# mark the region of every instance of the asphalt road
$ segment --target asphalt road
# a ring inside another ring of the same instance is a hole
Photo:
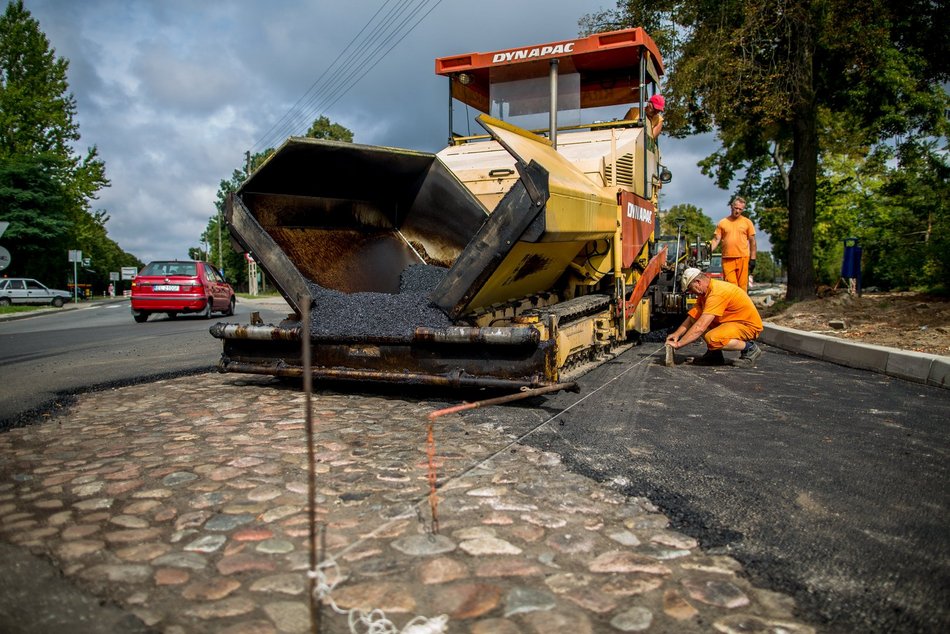
[[[265,321],[279,321],[286,314],[239,298],[233,318],[214,315],[209,321],[196,316],[181,316],[171,321],[164,315],[152,316],[146,323],[138,324],[133,321],[127,301],[93,303],[43,312],[28,318],[0,322],[0,430],[61,408],[68,403],[72,394],[150,380],[159,377],[206,371],[213,368],[220,357],[222,344],[208,333],[209,326],[218,321],[235,321],[248,324],[250,311],[258,311]]]
[[[539,426],[524,442],[559,454],[576,470],[605,482],[630,495],[647,497],[663,510],[679,530],[698,538],[709,552],[728,554],[740,560],[755,583],[793,595],[806,618],[826,632],[950,632],[950,479],[950,391],[829,364],[768,347],[755,369],[662,366],[660,344],[643,344],[581,378],[582,394],[563,393],[545,401],[542,408],[497,408],[471,413],[503,428],[513,415],[535,419]],[[703,352],[696,346],[684,350],[677,360]]]
[[[769,348],[755,369],[660,366],[660,344],[647,342],[581,377],[581,394],[564,393],[518,405],[475,410],[464,415],[474,423],[490,424],[502,431],[523,430],[526,422],[536,429],[522,441],[560,454],[572,468],[633,496],[645,496],[660,507],[678,529],[697,538],[708,552],[729,554],[741,561],[755,584],[793,594],[804,618],[816,624],[821,632],[950,632],[950,492],[948,488],[950,391],[841,367]],[[69,402],[63,395],[97,386],[146,380],[151,376],[199,371],[215,365],[221,345],[206,332],[212,321],[189,318],[132,323],[125,303],[89,311],[75,310],[0,325],[0,419],[28,411],[33,403]],[[246,323],[249,310],[261,310],[265,321],[277,321],[284,314],[239,302],[235,321]],[[677,357],[703,352],[698,345]]]

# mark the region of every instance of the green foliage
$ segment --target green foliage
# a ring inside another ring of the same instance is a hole
[[[779,269],[772,257],[771,253],[767,251],[757,251],[756,258],[756,267],[753,276],[754,280],[758,283],[774,283],[779,275]]]
[[[682,227],[681,232],[691,242],[695,241],[697,235],[703,241],[709,241],[712,237],[715,227],[711,219],[702,212],[702,210],[691,204],[679,204],[671,207],[668,211],[661,215],[661,235],[677,236],[678,226]]]
[[[210,218],[207,228],[201,237],[202,245],[207,244],[208,252],[194,259],[204,259],[220,269],[227,280],[233,285],[246,287],[248,281],[247,268],[247,263],[242,252],[237,252],[232,248],[229,231],[223,220],[223,207],[221,213]],[[200,249],[196,250],[201,253]]]
[[[216,196],[215,206],[217,213],[210,218],[207,226],[200,238],[202,245],[207,245],[207,249],[193,248],[189,249],[189,254],[195,259],[204,259],[218,267],[230,283],[236,287],[247,288],[248,280],[247,263],[242,252],[237,252],[232,248],[230,234],[224,220],[227,196],[238,189],[250,173],[245,169],[234,169],[230,179],[221,181]],[[251,173],[259,168],[274,151],[271,147],[250,157],[244,167],[249,164]]]
[[[353,133],[345,127],[337,123],[333,123],[325,116],[322,115],[314,121],[305,136],[310,138],[348,142],[353,142]]]
[[[0,67],[2,74],[0,85],[0,154],[8,156],[48,153],[62,157],[70,155],[69,144],[79,139],[78,125],[72,120],[76,112],[75,100],[68,92],[67,75],[68,61],[56,57],[38,23],[23,6],[22,0],[9,3],[4,14],[0,19]]]
[[[242,252],[236,251],[232,247],[229,231],[224,220],[228,196],[239,189],[243,182],[275,152],[272,147],[249,157],[242,169],[233,170],[230,179],[221,181],[216,196],[215,206],[218,213],[210,218],[207,226],[201,237],[201,242],[208,245],[207,254],[200,248],[189,248],[189,254],[198,254],[194,259],[204,259],[221,268],[225,276],[235,287],[248,289],[248,276],[247,263]],[[342,125],[333,123],[325,116],[321,116],[313,122],[306,136],[312,138],[352,142],[353,133]]]
[[[885,289],[936,288],[947,287],[950,256],[950,169],[945,152],[941,151],[931,142],[906,142],[899,148],[880,146],[865,155],[860,152],[824,153],[818,182],[815,233],[814,263],[819,283],[833,285],[839,281],[845,238],[856,237],[863,250],[862,278],[864,286],[875,286]],[[774,214],[771,219],[780,218],[780,214]]]
[[[11,222],[2,239],[11,252],[11,263],[4,273],[10,276],[26,276],[39,278],[49,284],[63,284],[71,226],[64,189],[56,175],[56,159],[46,155],[34,156],[16,156],[0,158],[0,220]]]
[[[92,284],[94,294],[103,294],[110,283],[109,272],[119,272],[122,267],[133,266],[140,269],[145,264],[136,257],[122,250],[117,243],[108,237],[105,225],[109,218],[103,210],[90,214],[83,214],[78,217],[73,227],[72,248],[77,248],[82,251],[83,257],[91,260],[90,266],[78,269],[79,282]],[[72,270],[69,274],[71,280]]]
[[[896,151],[896,166],[889,162],[881,162],[882,170],[880,185],[876,190],[878,200],[869,217],[863,218],[856,233],[864,247],[864,284],[898,289],[950,287],[950,165],[945,151],[940,151],[931,143],[906,143]]]
[[[800,298],[812,292],[814,280],[832,276],[836,246],[842,236],[844,219],[860,210],[862,220],[847,223],[853,227],[887,215],[882,196],[861,198],[858,185],[840,175],[837,160],[868,161],[881,149],[909,142],[918,146],[926,139],[947,139],[949,98],[943,84],[950,78],[950,38],[945,37],[945,3],[915,0],[897,5],[883,0],[757,0],[664,0],[654,3],[620,0],[615,10],[590,15],[581,20],[581,28],[589,32],[644,25],[661,45],[667,68],[665,132],[677,136],[715,129],[722,147],[699,164],[723,189],[737,189],[755,208],[753,219],[766,233],[789,271],[789,298]],[[888,180],[915,181],[931,178],[911,171],[926,168],[924,162],[903,161],[897,172],[887,174]],[[910,197],[900,202],[908,215],[902,221],[925,216],[938,217],[920,197]],[[926,270],[935,270],[940,257],[928,254]],[[883,225],[877,230],[881,241],[889,229]],[[849,212],[830,216],[830,209]]]
[[[85,257],[92,257],[92,266],[80,276],[80,283],[94,283],[100,290],[108,284],[108,271],[118,271],[118,266],[139,264],[137,258],[125,253],[106,236],[104,212],[91,213],[89,207],[99,190],[109,185],[103,164],[95,147],[88,149],[84,156],[76,155],[72,146],[80,137],[75,100],[69,92],[67,79],[68,61],[57,57],[38,23],[24,7],[22,0],[9,2],[0,20],[0,219],[12,223],[3,238],[13,258],[7,274],[35,277],[51,284],[64,285],[72,272],[66,259],[69,249],[81,249]]]

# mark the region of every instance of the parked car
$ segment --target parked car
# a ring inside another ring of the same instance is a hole
[[[24,278],[8,278],[0,280],[0,306],[7,306],[13,304],[50,304],[55,307],[61,307],[72,298],[72,294],[66,290],[51,289],[34,279]]]
[[[131,311],[136,322],[143,323],[154,313],[165,313],[172,319],[183,313],[195,313],[208,319],[214,311],[229,316],[234,314],[235,298],[233,289],[217,269],[207,262],[186,260],[177,261],[154,261],[142,269],[132,282],[131,299]]]

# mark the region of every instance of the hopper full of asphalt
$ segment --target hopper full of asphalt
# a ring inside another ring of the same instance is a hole
[[[444,312],[430,302],[429,293],[441,282],[446,272],[445,268],[420,264],[405,268],[400,277],[400,288],[398,293],[367,292],[345,293],[308,282],[312,300],[310,324],[310,335],[315,340],[338,338],[360,340],[372,338],[384,338],[410,341],[416,327],[442,328],[454,325]]]

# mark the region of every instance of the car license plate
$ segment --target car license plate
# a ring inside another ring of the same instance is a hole
[[[153,287],[155,291],[179,291],[180,289],[179,285],[156,285]]]

